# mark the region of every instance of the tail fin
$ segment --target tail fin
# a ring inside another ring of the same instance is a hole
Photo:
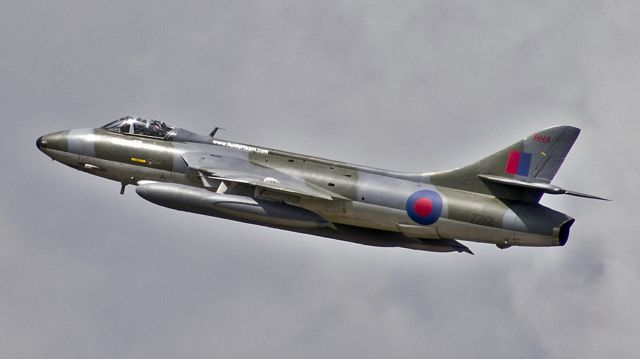
[[[471,165],[457,169],[428,175],[428,181],[436,185],[492,195],[506,199],[538,202],[543,193],[553,193],[558,190],[564,190],[549,184],[560,168],[569,151],[580,133],[580,129],[569,126],[556,126],[539,131],[504,149]]]

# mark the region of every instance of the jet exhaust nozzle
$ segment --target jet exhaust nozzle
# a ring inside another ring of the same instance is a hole
[[[560,246],[564,246],[567,242],[569,237],[571,227],[575,221],[576,220],[572,218],[561,224],[559,228],[559,242]]]

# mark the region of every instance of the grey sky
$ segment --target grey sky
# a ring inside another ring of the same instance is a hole
[[[292,1],[197,1],[179,4],[171,1],[3,1],[0,16],[0,106],[5,137],[0,146],[2,196],[0,200],[0,358],[130,358],[293,357],[410,358],[421,357],[624,358],[640,351],[640,273],[637,216],[639,172],[637,163],[640,104],[640,5],[631,1]],[[613,198],[611,204],[566,197],[545,198],[542,202],[578,218],[566,248],[500,250],[492,246],[469,243],[476,256],[372,248],[172,211],[152,205],[131,192],[119,197],[119,185],[48,161],[35,147],[36,136],[61,129],[98,126],[125,114],[147,115],[205,134],[216,124],[229,129],[222,136],[233,140],[390,169],[437,170],[465,165],[541,128],[557,124],[576,125],[584,130],[555,182],[564,187]]]

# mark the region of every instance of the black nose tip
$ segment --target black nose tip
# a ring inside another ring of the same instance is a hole
[[[45,136],[40,136],[36,141],[36,145],[38,149],[42,151],[43,149],[47,147],[47,140],[44,140],[43,137]]]

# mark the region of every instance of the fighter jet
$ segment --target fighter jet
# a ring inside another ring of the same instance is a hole
[[[468,166],[442,172],[414,173],[391,171],[330,160],[215,138],[217,128],[208,137],[156,120],[127,116],[96,129],[75,129],[47,134],[37,139],[36,146],[52,159],[78,170],[119,182],[122,195],[127,185],[134,185],[139,196],[155,204],[173,209],[367,245],[385,247],[401,247],[425,251],[474,253],[460,241],[491,243],[503,249],[513,246],[545,247],[566,245],[574,218],[538,204],[544,194],[562,194],[603,200],[603,198],[564,189],[551,182],[581,131],[576,127],[560,126],[544,129]]]

